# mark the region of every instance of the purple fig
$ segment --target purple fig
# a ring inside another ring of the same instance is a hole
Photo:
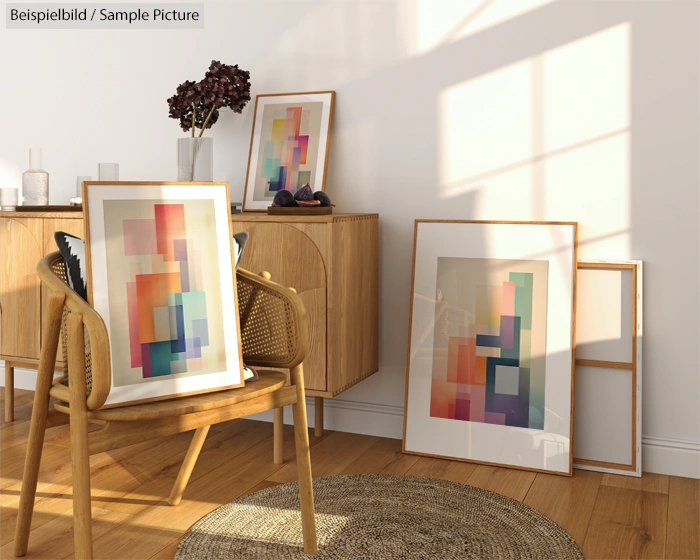
[[[327,194],[322,191],[318,191],[314,193],[314,200],[316,200],[320,201],[320,206],[325,207],[330,206],[332,205],[331,200]]]
[[[285,190],[279,190],[275,195],[271,206],[280,207],[290,207],[295,206],[295,201],[294,196],[291,191]]]
[[[312,189],[308,183],[307,184],[298,189],[294,195],[295,200],[314,200],[314,194]]]

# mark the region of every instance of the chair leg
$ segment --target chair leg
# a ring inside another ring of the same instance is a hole
[[[5,422],[13,422],[14,418],[14,367],[11,362],[5,360]]]
[[[38,372],[28,439],[26,459],[24,467],[14,542],[14,556],[24,556],[27,551],[36,492],[50,398],[49,392],[52,383],[61,322],[63,303],[63,297],[53,297],[49,299],[44,325],[44,338]]]
[[[37,486],[49,404],[49,395],[50,383],[44,383],[40,373],[37,379],[37,386],[35,392],[27,448],[27,453],[24,468],[16,528],[15,533],[14,556],[24,556],[27,552],[29,536]],[[52,371],[47,374],[52,378]]]
[[[273,438],[273,464],[283,464],[284,425],[284,411],[283,407],[274,409]]]
[[[88,433],[87,412],[83,404],[83,411],[71,404],[70,424],[71,440],[71,447],[73,478],[73,504],[75,555],[75,559],[93,559],[92,537],[90,470],[88,444]]]
[[[296,454],[298,469],[298,482],[299,486],[304,550],[306,554],[313,555],[318,552],[315,518],[309,440],[302,365],[298,365],[291,370],[291,383],[296,386],[297,402],[292,405],[293,410]]]
[[[85,370],[84,333],[82,315],[72,312],[67,319],[67,336],[69,369],[71,373],[69,385],[70,393],[70,427],[73,488],[73,506],[74,528],[75,558],[89,560],[93,559],[91,500],[88,428],[88,421]]]
[[[209,430],[211,426],[204,426],[195,430],[194,435],[192,439],[185,458],[182,464],[175,483],[173,487],[168,501],[170,505],[174,506],[179,504],[182,498],[183,494],[199,455]]]

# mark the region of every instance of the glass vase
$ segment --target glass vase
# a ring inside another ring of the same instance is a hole
[[[209,137],[177,138],[177,181],[182,182],[198,182],[213,181],[213,138]]]
[[[23,205],[42,206],[48,205],[49,191],[49,174],[41,168],[42,153],[40,148],[30,148],[30,168],[22,174],[22,189]]]

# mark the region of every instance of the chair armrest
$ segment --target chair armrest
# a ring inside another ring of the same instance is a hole
[[[243,269],[237,269],[237,295],[243,360],[248,365],[269,367],[292,368],[302,362],[308,350],[308,328],[305,308],[299,296],[292,290]]]
[[[68,314],[73,313],[80,314],[85,329],[86,349],[86,383],[88,387],[87,407],[91,410],[99,409],[104,403],[109,393],[111,385],[111,364],[109,340],[105,324],[101,316],[65,282],[65,269],[63,258],[58,251],[41,258],[36,268],[37,274],[47,291],[49,297],[59,294],[64,298],[63,303],[64,307],[62,321],[63,326],[61,330],[64,334],[64,349],[67,342],[65,338],[66,331],[65,325]],[[64,351],[64,361],[66,355]]]

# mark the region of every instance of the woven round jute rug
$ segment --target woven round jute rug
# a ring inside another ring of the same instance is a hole
[[[419,477],[380,475],[350,475],[313,479],[319,552],[315,557],[304,555],[302,547],[302,535],[297,483],[282,484],[250,494],[214,510],[194,525],[180,543],[175,558],[179,560],[257,559],[377,560],[546,559],[584,559],[581,551],[571,536],[550,519],[522,503],[496,493],[467,485]]]

